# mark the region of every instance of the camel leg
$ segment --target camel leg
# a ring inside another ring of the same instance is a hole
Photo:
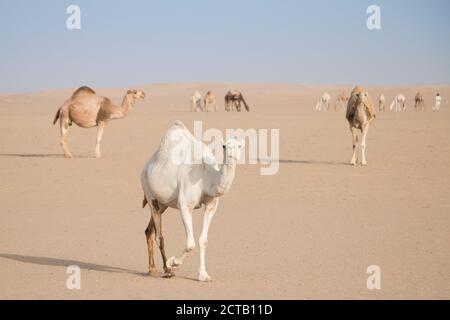
[[[205,210],[202,229],[201,234],[199,239],[200,255],[200,261],[199,274],[198,281],[208,281],[212,279],[208,274],[206,270],[205,261],[205,257],[206,249],[208,241],[208,232],[210,224],[215,213],[217,209],[219,200],[216,198],[205,206]]]
[[[361,150],[362,160],[361,164],[363,165],[367,165],[366,157],[365,156],[366,142],[366,138],[369,128],[369,124],[366,124],[362,129],[361,142],[361,146],[360,144]]]
[[[174,275],[171,271],[167,266],[167,260],[164,247],[164,239],[162,233],[162,228],[161,215],[163,211],[164,213],[165,208],[161,209],[162,208],[155,208],[153,204],[151,205],[150,206],[152,215],[152,219],[154,224],[155,230],[155,240],[160,250],[161,255],[163,262],[164,273],[164,277],[171,277]]]
[[[63,117],[61,117],[60,120],[60,135],[61,135],[60,139],[60,143],[64,151],[64,157],[67,158],[71,158],[73,157],[72,153],[71,153],[67,143],[67,134],[69,127],[69,121],[67,118]]]
[[[187,239],[185,248],[179,257],[172,256],[167,262],[167,266],[171,269],[175,268],[175,269],[179,266],[183,264],[184,260],[189,254],[193,250],[195,249],[195,243],[193,231],[192,216],[192,211],[187,206],[179,204],[179,206],[182,219],[184,226],[185,226],[186,236]]]
[[[96,158],[100,158],[101,157],[100,146],[105,126],[106,126],[106,123],[104,122],[99,122],[98,125],[98,130],[96,144],[95,152],[95,156]]]
[[[352,157],[350,163],[352,165],[356,165],[356,161],[357,143],[358,142],[357,135],[357,130],[356,128],[351,126],[350,129],[352,134],[353,142],[353,152]]]
[[[148,249],[149,267],[149,274],[153,274],[158,272],[157,271],[155,264],[153,250],[153,241],[155,241],[155,226],[152,217],[151,217],[148,225],[145,231]]]

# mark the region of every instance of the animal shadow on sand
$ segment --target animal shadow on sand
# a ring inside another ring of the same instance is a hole
[[[93,270],[103,272],[127,273],[137,275],[147,276],[149,274],[143,272],[135,271],[123,268],[99,264],[89,263],[77,260],[63,259],[45,257],[31,256],[12,254],[0,253],[0,258],[8,259],[18,261],[23,263],[27,263],[46,266],[67,267],[74,265],[78,266],[81,269],[89,270]]]
[[[31,158],[62,158],[65,156],[62,154],[31,154],[33,153],[28,154],[22,153],[24,154],[18,153],[12,153],[8,154],[0,154],[0,157],[12,157]],[[75,156],[75,158],[89,158],[86,156]]]
[[[263,164],[268,164],[272,161],[277,161],[282,164],[299,164],[320,165],[348,165],[348,163],[344,162],[323,161],[317,160],[301,160],[287,159],[273,160],[263,159],[259,159],[259,161]]]

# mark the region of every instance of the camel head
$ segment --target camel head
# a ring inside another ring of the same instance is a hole
[[[223,143],[224,159],[226,164],[236,164],[239,159],[241,155],[241,150],[245,145],[245,140],[237,141],[239,140],[234,139],[230,139]]]
[[[134,89],[130,89],[128,90],[127,91],[127,96],[130,97],[135,101],[139,99],[144,99],[146,97],[145,92],[138,90]]]
[[[371,99],[368,93],[364,88],[358,86],[353,89],[352,94],[356,96],[356,106],[363,104],[367,106],[370,105],[372,106],[373,104]]]

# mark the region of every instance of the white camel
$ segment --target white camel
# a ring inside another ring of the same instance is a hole
[[[163,260],[164,276],[169,277],[173,276],[173,270],[182,265],[184,260],[195,247],[192,220],[193,210],[199,208],[204,205],[205,209],[201,234],[199,239],[200,253],[200,263],[198,280],[207,282],[211,279],[206,270],[205,263],[205,252],[208,240],[208,230],[212,219],[217,209],[220,197],[229,190],[234,179],[237,160],[239,159],[243,143],[232,138],[223,144],[224,164],[219,166],[211,150],[201,142],[195,139],[181,122],[177,121],[165,134],[162,139],[159,148],[145,165],[141,175],[141,181],[144,194],[143,207],[148,203],[151,211],[151,219],[145,232],[147,240],[149,260],[149,272],[153,274],[156,270],[153,255],[153,240],[159,246]],[[166,259],[161,224],[161,214],[169,207],[179,209],[186,232],[187,239],[185,248],[180,256]]]
[[[386,102],[384,94],[381,94],[378,99],[378,107],[379,111],[384,111],[385,109],[385,102]]]
[[[400,94],[395,97],[390,106],[390,111],[395,110],[396,112],[401,111],[405,111],[406,109],[406,98],[404,95]]]
[[[201,94],[197,91],[191,96],[190,100],[191,106],[191,112],[200,112],[202,111],[202,107],[201,102],[202,98]]]
[[[319,99],[316,105],[315,110],[318,111],[328,111],[331,98],[331,96],[327,93],[323,93]]]

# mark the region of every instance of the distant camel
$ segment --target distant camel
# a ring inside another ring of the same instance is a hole
[[[422,94],[419,92],[418,92],[415,97],[415,110],[418,111],[425,111],[425,103]]]
[[[197,91],[191,96],[190,100],[191,106],[191,112],[198,112],[202,111],[202,107],[201,102],[202,97],[200,93]]]
[[[205,254],[208,241],[208,230],[219,203],[219,197],[223,196],[230,188],[234,180],[237,163],[244,143],[231,138],[223,146],[223,164],[218,164],[211,149],[193,136],[180,121],[176,121],[174,125],[167,131],[161,140],[159,148],[146,163],[141,174],[141,182],[144,193],[143,206],[150,205],[151,217],[145,233],[147,241],[149,262],[149,273],[156,273],[156,269],[153,254],[153,242],[155,241],[159,247],[162,258],[165,278],[173,276],[173,270],[182,265],[184,260],[195,247],[193,224],[193,211],[204,206],[203,226],[199,240],[200,254],[200,264],[198,280],[207,282],[211,279],[207,272],[205,265]],[[168,207],[174,208],[180,211],[187,237],[185,247],[180,256],[166,259],[161,223],[161,216]]]
[[[353,89],[347,106],[346,119],[348,120],[353,140],[353,154],[350,163],[352,165],[356,165],[357,159],[356,153],[357,149],[358,138],[357,134],[359,129],[361,133],[361,141],[360,146],[362,158],[361,165],[368,165],[365,157],[366,139],[369,128],[375,117],[372,100],[366,90],[358,86]]]
[[[385,97],[382,93],[379,97],[378,102],[378,107],[379,111],[384,111],[385,109],[385,105],[386,107],[385,102],[386,102]]]
[[[66,137],[69,127],[74,122],[80,127],[85,128],[89,128],[98,126],[98,131],[95,152],[95,158],[101,157],[100,146],[104,129],[109,121],[113,119],[119,119],[125,117],[133,107],[137,100],[145,98],[145,92],[133,89],[128,90],[123,99],[121,106],[117,106],[113,105],[110,99],[106,97],[99,96],[89,87],[83,86],[76,90],[72,95],[58,110],[53,121],[53,125],[60,118],[60,127],[61,137],[60,142],[63,148],[65,158],[73,158],[67,143]]]
[[[401,111],[405,111],[406,109],[406,98],[404,95],[400,94],[396,96],[390,106],[390,111],[395,110],[396,112]]]
[[[329,109],[329,105],[331,98],[331,96],[327,93],[323,93],[319,99],[316,105],[315,110],[318,111],[326,111]]]
[[[213,110],[213,111],[217,111],[217,105],[216,101],[215,96],[211,91],[208,91],[205,96],[203,100],[204,111],[208,112],[211,111],[210,108],[211,105]]]
[[[344,110],[346,105],[347,105],[349,98],[348,94],[344,92],[341,92],[341,93],[338,97],[335,104],[335,111],[340,110]]]
[[[235,108],[239,113],[241,110],[241,102],[244,104],[246,111],[249,111],[249,107],[244,98],[241,92],[240,92],[236,90],[232,90],[234,91],[229,91],[225,96],[225,110],[228,111],[234,111]]]

